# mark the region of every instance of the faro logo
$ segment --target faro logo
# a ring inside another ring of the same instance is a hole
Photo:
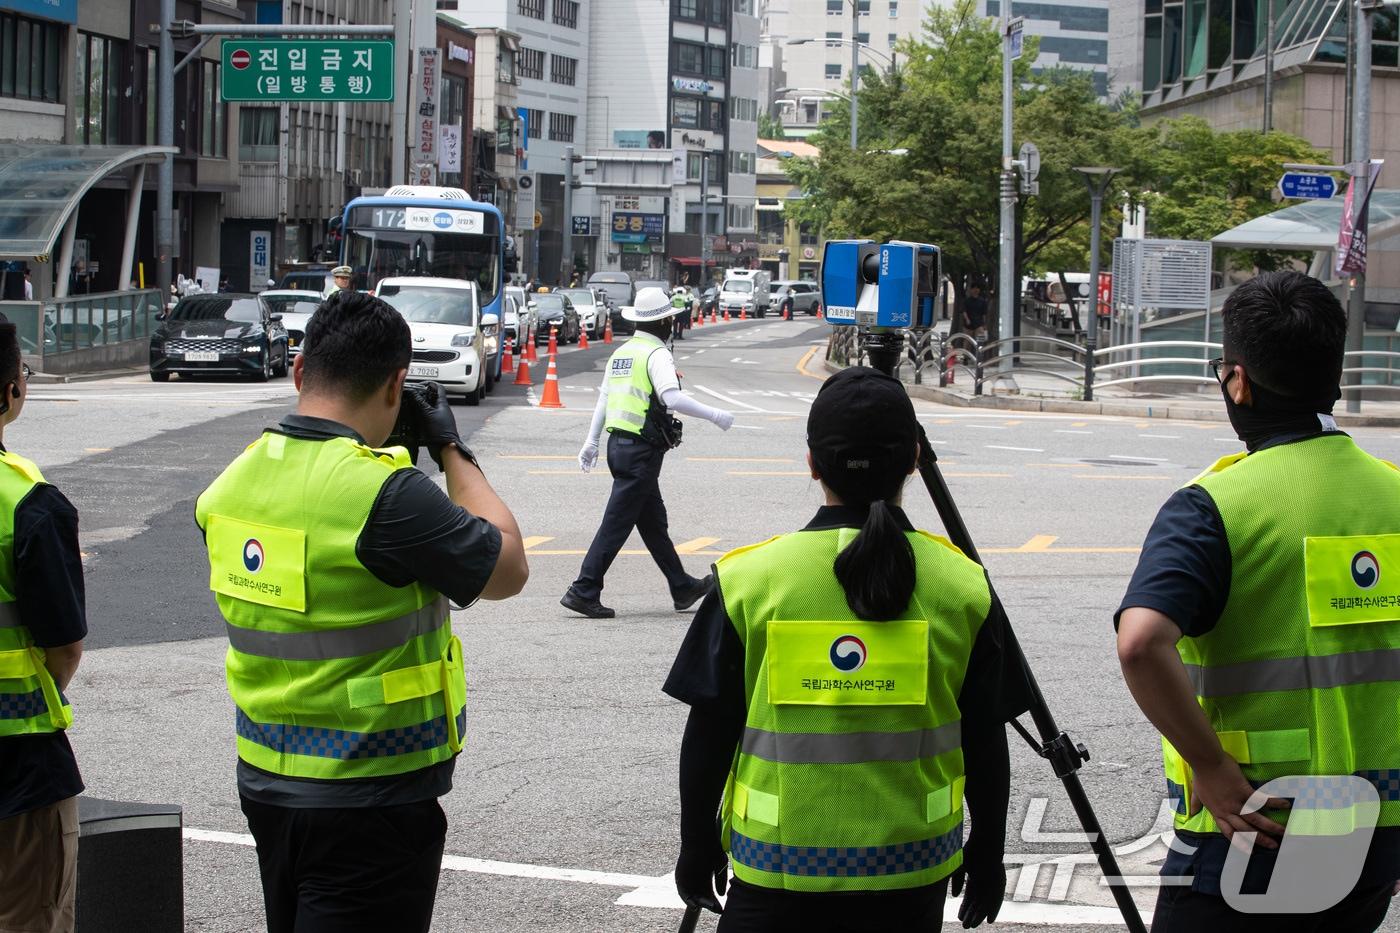
[[[847,673],[855,672],[865,665],[867,657],[867,648],[861,639],[853,635],[844,635],[835,639],[830,648],[829,654],[831,663],[837,670]]]
[[[445,211],[441,211],[434,214],[433,219],[433,224],[440,229],[448,229],[452,227],[453,223],[453,219],[451,214]]]
[[[1360,551],[1353,556],[1350,567],[1352,579],[1360,589],[1371,589],[1378,583],[1380,575],[1379,563],[1375,555],[1368,551]]]
[[[257,539],[248,539],[243,548],[243,562],[247,570],[251,573],[256,574],[263,568],[265,561],[265,556],[263,547]]]

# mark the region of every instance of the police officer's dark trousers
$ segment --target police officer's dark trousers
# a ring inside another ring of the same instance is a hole
[[[695,580],[687,574],[668,534],[667,513],[659,487],[659,476],[666,451],[630,434],[615,431],[608,436],[607,462],[614,480],[602,521],[583,561],[579,576],[571,590],[584,599],[597,600],[601,593],[605,574],[635,526],[649,552],[665,576],[673,598],[695,585]]]

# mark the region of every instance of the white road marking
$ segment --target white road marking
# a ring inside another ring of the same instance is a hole
[[[1122,455],[1109,455],[1109,459],[1133,462],[1155,463],[1166,462],[1165,458],[1142,457]]]
[[[1158,439],[1180,439],[1180,436],[1176,435],[1145,434],[1144,434],[1139,434],[1139,438]]]
[[[993,449],[1013,451],[1034,452],[1044,452],[1044,449],[1035,448],[997,445],[983,445],[989,449]]]
[[[1092,435],[1093,431],[1060,429],[1055,429],[1054,433],[1070,434],[1075,435]]]
[[[968,424],[964,427],[974,428],[1000,430],[1005,430],[1005,426],[998,425],[976,424]]]
[[[1237,445],[1241,443],[1238,438],[1213,438],[1214,441],[1233,444]]]
[[[720,393],[701,385],[695,384],[695,389],[731,405],[737,406],[757,413],[783,415],[800,415],[800,412],[770,410],[749,404]]]

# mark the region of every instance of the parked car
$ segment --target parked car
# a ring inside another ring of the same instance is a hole
[[[279,290],[293,289],[321,294],[330,283],[330,265],[320,265],[294,269],[284,273],[276,285]]]
[[[289,356],[293,359],[300,354],[304,342],[307,323],[321,302],[319,295],[309,295],[306,291],[297,289],[277,290],[270,289],[259,293],[259,297],[268,304],[273,312],[282,315],[282,324],[287,329]]]
[[[548,342],[551,328],[555,328],[557,343],[564,344],[577,342],[581,328],[579,316],[571,300],[561,292],[552,292],[533,295],[537,319],[535,342],[537,346]]]
[[[505,290],[505,296],[515,298],[519,317],[517,324],[518,337],[516,341],[517,347],[524,339],[526,332],[533,329],[535,323],[533,313],[532,295],[527,294],[523,286],[508,286]]]
[[[599,302],[594,292],[586,288],[561,289],[561,294],[567,296],[573,304],[579,315],[581,328],[587,332],[591,338],[601,337],[605,318],[606,306]]]
[[[408,374],[408,382],[436,381],[452,397],[462,398],[470,405],[478,405],[487,391],[487,370],[489,363],[485,329],[500,324],[497,316],[480,314],[477,283],[464,280],[427,277],[395,277],[380,280],[375,293],[404,316],[412,331],[413,349]]]
[[[509,339],[515,348],[520,347],[521,333],[520,321],[523,301],[510,292],[513,290],[508,288],[502,298],[502,317],[501,328],[503,339]]]
[[[287,374],[289,363],[288,335],[279,313],[257,295],[218,293],[185,296],[165,315],[151,339],[149,361],[151,380],[159,382],[168,381],[172,374],[245,374],[261,381]]]
[[[632,305],[635,292],[630,275],[626,272],[614,271],[599,271],[590,275],[586,286],[596,291],[600,290],[606,295],[608,303],[613,310]]]
[[[771,282],[771,301],[783,316],[794,316],[800,312],[815,316],[821,297],[820,290],[816,282],[805,280]]]
[[[717,306],[719,290],[718,285],[711,285],[704,289],[700,296],[701,308],[701,313],[707,315],[712,311],[717,310]]]

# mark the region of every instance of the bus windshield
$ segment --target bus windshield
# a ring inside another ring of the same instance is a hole
[[[501,286],[500,232],[497,218],[493,213],[445,207],[433,207],[421,221],[422,208],[406,206],[352,206],[348,212],[346,260],[353,269],[353,288],[372,289],[385,277],[422,276],[467,280],[477,283],[482,307],[494,302]],[[458,232],[466,227],[474,232]]]

